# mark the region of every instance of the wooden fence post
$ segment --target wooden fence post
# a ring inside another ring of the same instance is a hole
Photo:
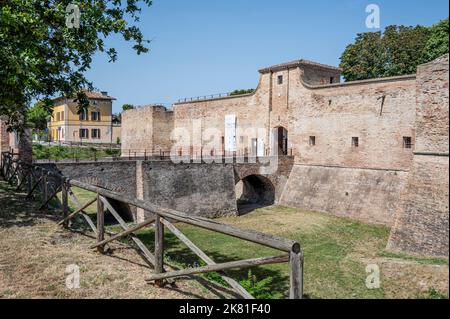
[[[62,210],[63,218],[65,218],[67,217],[69,213],[68,200],[68,193],[67,186],[66,182],[64,178],[61,179],[62,203]],[[67,229],[69,225],[69,221],[67,221],[63,223],[63,227]]]
[[[164,260],[163,262],[164,254],[164,225],[162,224],[160,215],[156,214],[155,227],[155,253],[154,251],[155,259],[155,267],[154,269],[156,274],[159,274],[164,272],[163,268]],[[156,280],[155,282],[156,286],[161,287],[164,285],[164,280]]]
[[[100,242],[104,240],[104,230],[105,232],[104,225],[104,206],[99,194],[97,194],[97,241]],[[103,254],[105,252],[104,245],[98,247],[98,251]]]
[[[27,176],[26,190],[27,194],[30,194],[31,192],[33,180],[33,176],[32,172],[33,168],[29,168],[29,170],[30,170],[28,175]]]
[[[301,253],[297,253],[291,250],[290,255],[289,269],[290,271],[290,299],[303,299],[303,256]]]
[[[44,172],[43,170],[41,171],[43,175],[42,182],[42,205],[44,205],[47,203],[48,199],[48,177],[47,172]],[[43,208],[45,208],[45,209],[49,206]]]

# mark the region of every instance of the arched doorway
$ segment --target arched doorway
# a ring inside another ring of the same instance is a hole
[[[288,130],[282,126],[278,127],[277,127],[272,130],[272,155],[284,156],[288,155]]]
[[[263,176],[259,175],[250,175],[241,180],[237,183],[235,188],[236,194],[236,198],[238,209],[239,215],[245,214],[250,212],[255,209],[267,206],[273,205],[275,201],[275,189],[271,181],[267,178]]]

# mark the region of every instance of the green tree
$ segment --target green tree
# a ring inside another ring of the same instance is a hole
[[[230,96],[240,95],[253,93],[256,90],[252,89],[242,89],[240,90],[235,90],[231,92],[230,91]]]
[[[45,107],[44,103],[42,102],[37,102],[34,106],[28,109],[26,119],[27,117],[27,121],[32,129],[39,131],[44,131],[47,127],[47,123],[52,115],[52,111]]]
[[[382,41],[383,45],[384,63],[384,71],[380,77],[406,75],[415,73],[419,64],[420,64],[425,51],[425,47],[430,33],[428,27],[418,26],[414,27],[396,26],[388,26],[385,30]]]
[[[112,115],[112,120],[113,124],[120,124],[121,122],[121,113],[115,113],[113,114]]]
[[[384,73],[384,64],[385,58],[383,50],[382,37],[381,32],[375,32],[373,33],[362,33],[358,34],[354,43],[347,46],[341,57],[341,62],[340,66],[343,70],[343,75],[347,81],[367,79],[378,77]]]
[[[93,89],[93,85],[85,76],[85,72],[90,68],[93,56],[97,52],[105,52],[111,62],[117,60],[117,51],[112,47],[107,46],[106,41],[112,34],[121,35],[125,41],[133,42],[133,49],[139,54],[149,51],[145,45],[150,42],[145,40],[137,25],[142,6],[151,6],[151,0],[115,0],[111,1],[101,0],[94,1],[86,0],[10,0],[0,2],[0,115],[8,115],[12,129],[22,130],[26,125],[26,119],[23,115],[34,99],[42,100],[45,108],[50,109],[52,105],[51,98],[57,95],[72,96],[78,100],[80,109],[87,107],[88,101],[83,91],[87,89]],[[71,8],[67,14],[68,4],[76,4],[80,11],[79,25],[65,22],[76,22],[75,9]]]
[[[418,65],[432,60],[448,52],[448,18],[431,27],[417,26],[414,27],[389,25],[383,32],[365,33],[358,34],[354,42],[347,46],[341,57],[341,61],[340,66],[343,70],[343,75],[346,80],[350,81],[402,75],[415,73]]]
[[[136,108],[133,106],[135,105],[129,104],[125,104],[122,106],[122,110],[125,111]]]
[[[449,53],[449,19],[447,18],[434,25],[430,29],[430,35],[425,47],[425,52],[423,58],[424,63],[431,61],[445,54]]]

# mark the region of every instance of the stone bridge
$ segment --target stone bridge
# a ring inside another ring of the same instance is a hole
[[[150,201],[154,204],[192,214],[208,217],[216,217],[228,215],[239,215],[239,204],[250,204],[258,206],[270,205],[278,202],[286,184],[293,165],[293,157],[266,157],[255,163],[186,163],[176,164],[169,161],[145,160],[128,160],[109,162],[46,163],[41,165],[58,171],[69,178],[74,179],[130,196]],[[145,219],[146,213],[132,207],[126,209],[122,207],[122,216],[139,221]]]

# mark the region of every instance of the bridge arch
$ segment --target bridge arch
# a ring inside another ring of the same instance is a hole
[[[261,175],[253,174],[255,175],[249,175],[243,178],[238,180],[235,187],[237,204],[239,213],[247,213],[257,208],[273,205],[275,202],[275,187],[269,178]]]

